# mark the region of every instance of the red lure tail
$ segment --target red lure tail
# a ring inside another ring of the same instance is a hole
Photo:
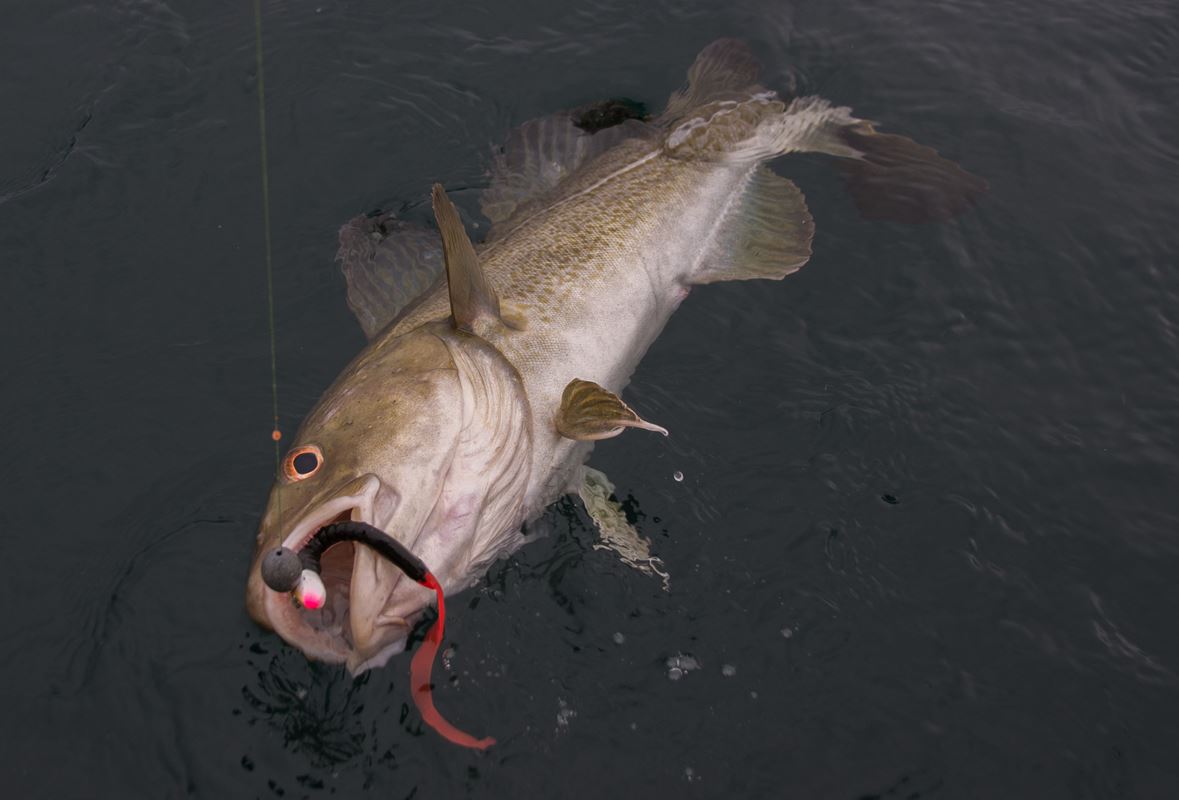
[[[425,638],[413,656],[411,663],[411,693],[424,721],[438,733],[452,743],[469,748],[484,750],[495,744],[496,739],[489,737],[478,739],[454,727],[437,711],[433,701],[431,676],[432,666],[443,637],[445,621],[444,598],[442,588],[432,573],[427,572],[421,584],[435,591],[437,601],[438,617],[427,633]]]

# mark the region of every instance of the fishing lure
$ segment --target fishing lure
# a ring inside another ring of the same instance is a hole
[[[411,693],[425,722],[446,739],[461,746],[484,750],[496,742],[491,736],[478,739],[456,728],[440,715],[433,702],[431,676],[432,666],[443,637],[445,622],[444,594],[440,584],[423,562],[399,542],[372,525],[357,521],[343,521],[324,526],[297,552],[285,547],[279,547],[266,555],[261,564],[261,573],[264,581],[273,591],[291,593],[305,608],[318,609],[326,603],[327,593],[320,576],[322,555],[330,546],[343,541],[352,541],[366,545],[399,568],[412,580],[436,593],[438,616],[411,661]]]

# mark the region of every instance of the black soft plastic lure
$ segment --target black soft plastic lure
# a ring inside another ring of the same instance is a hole
[[[433,702],[431,677],[432,665],[442,640],[445,622],[444,595],[440,584],[423,562],[398,541],[372,525],[356,521],[342,521],[325,526],[318,531],[297,552],[281,546],[267,554],[261,563],[261,574],[266,585],[276,592],[293,593],[305,607],[316,609],[326,603],[326,591],[320,578],[322,554],[331,546],[342,541],[352,541],[366,545],[401,569],[412,580],[436,593],[438,616],[411,661],[411,692],[425,722],[446,739],[458,745],[483,750],[496,742],[490,737],[478,739],[456,728],[440,715]]]

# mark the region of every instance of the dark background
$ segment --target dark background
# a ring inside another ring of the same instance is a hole
[[[600,445],[592,463],[607,472],[673,576],[670,593],[600,550],[580,508],[563,501],[545,518],[552,533],[492,568],[487,580],[451,603],[452,675],[437,703],[460,727],[501,740],[486,756],[455,748],[424,728],[407,695],[408,658],[353,682],[341,670],[314,665],[253,626],[242,609],[245,570],[273,469],[252,8],[248,2],[6,0],[0,34],[0,364],[2,589],[0,783],[5,797],[487,797],[1150,798],[1179,796],[1179,583],[1179,179],[1179,15],[1169,2],[778,2],[268,2],[263,5],[282,424],[289,432],[363,341],[333,261],[338,225],[364,210],[420,206],[436,179],[474,209],[492,145],[509,126],[559,108],[624,94],[659,108],[701,46],[721,34],[747,38],[764,61],[766,85],[821,94],[937,149],[991,182],[980,207],[950,224],[912,227],[859,220],[829,163],[799,155],[774,164],[804,189],[818,228],[811,265],[780,284],[724,284],[694,291],[638,370],[626,398],[672,438],[627,435]],[[683,652],[702,667],[672,682],[666,660]]]

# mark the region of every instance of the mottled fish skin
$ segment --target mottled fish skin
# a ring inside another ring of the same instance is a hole
[[[870,124],[817,97],[785,101],[754,82],[757,67],[747,48],[730,39],[707,46],[689,71],[689,85],[673,95],[663,116],[648,123],[630,119],[591,142],[570,139],[568,129],[535,123],[521,140],[556,131],[542,152],[571,152],[585,158],[551,166],[544,158],[519,159],[537,174],[500,175],[484,208],[495,222],[484,244],[472,250],[456,211],[439,185],[432,201],[446,250],[446,277],[399,311],[385,302],[399,294],[389,275],[366,283],[359,269],[348,296],[372,339],[323,396],[297,434],[293,446],[316,445],[325,459],[313,478],[279,477],[261,527],[247,594],[250,615],[314,658],[347,664],[354,673],[380,664],[403,646],[410,624],[432,599],[361,545],[356,545],[349,585],[327,586],[340,605],[329,621],[310,619],[264,585],[258,573],[261,555],[280,543],[292,548],[339,515],[351,515],[395,535],[429,565],[449,594],[478,580],[489,560],[521,546],[520,528],[566,492],[578,493],[592,441],[635,427],[667,434],[659,425],[643,420],[619,398],[639,361],[693,286],[724,280],[781,279],[809,259],[814,225],[798,187],[766,170],[764,161],[791,151],[819,152],[842,158],[853,197],[862,209],[889,215],[876,190],[882,186],[907,203],[903,216],[955,214],[985,188],[985,183],[904,137],[878,134]],[[396,253],[420,252],[421,238],[405,238]],[[350,253],[367,248],[349,228]],[[933,176],[927,188],[913,183],[912,176]],[[887,184],[892,177],[905,184],[899,192]],[[349,574],[337,563],[333,575]]]
[[[709,104],[670,130],[653,125],[651,135],[626,141],[579,169],[543,200],[518,212],[479,254],[485,273],[505,305],[528,323],[524,330],[500,330],[486,338],[520,371],[533,409],[534,479],[529,494],[528,510],[535,514],[569,489],[568,476],[581,462],[589,446],[558,437],[553,419],[565,386],[575,378],[593,381],[618,394],[701,272],[728,209],[741,194],[762,161],[780,153],[781,149],[741,151],[769,120],[781,118],[788,107],[771,92],[760,90],[742,99]],[[445,292],[441,289],[383,335],[391,338],[449,313]]]
[[[505,234],[481,250],[480,257],[486,276],[507,309],[527,322],[523,330],[500,329],[484,337],[520,371],[533,412],[533,479],[528,492],[527,512],[534,515],[570,489],[571,476],[592,445],[559,437],[554,421],[565,386],[575,379],[589,380],[619,394],[644,354],[689,291],[693,275],[698,274],[723,208],[748,180],[757,163],[696,162],[668,154],[661,140],[629,140],[583,168],[542,208],[532,209]],[[449,310],[445,290],[437,289],[425,302],[381,336],[390,340],[428,321],[447,317]]]

